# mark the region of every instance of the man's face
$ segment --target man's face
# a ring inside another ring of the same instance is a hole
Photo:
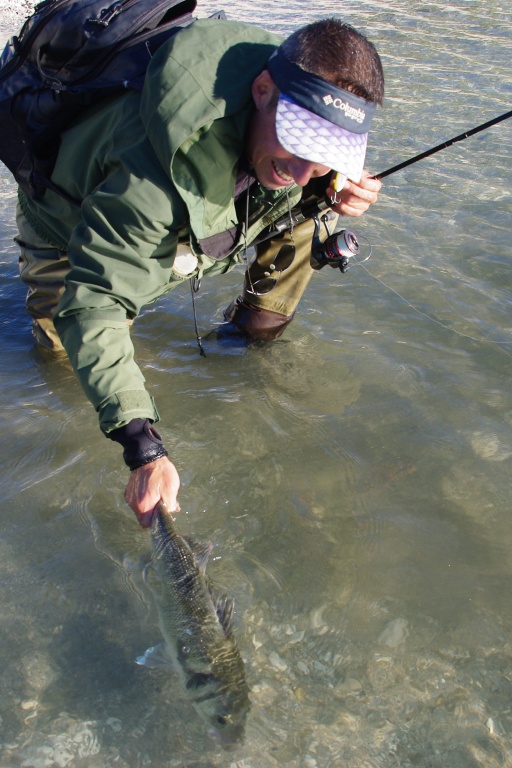
[[[264,70],[256,79],[253,84],[253,97],[256,108],[249,129],[246,149],[248,158],[260,183],[265,188],[275,190],[295,184],[305,186],[311,178],[326,175],[331,169],[325,166],[302,159],[290,153],[281,146],[277,138],[275,123],[278,92],[268,72]]]

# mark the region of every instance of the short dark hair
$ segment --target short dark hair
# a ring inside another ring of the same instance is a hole
[[[384,93],[384,76],[381,61],[374,45],[362,34],[349,25],[336,18],[329,18],[314,22],[296,30],[282,44],[282,50],[290,60],[305,70],[314,74],[369,101],[382,104]]]

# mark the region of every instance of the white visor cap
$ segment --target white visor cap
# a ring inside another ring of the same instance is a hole
[[[361,178],[365,159],[368,134],[351,132],[306,109],[282,92],[279,97],[276,115],[276,130],[279,143],[289,152],[305,160],[326,166],[357,183]]]

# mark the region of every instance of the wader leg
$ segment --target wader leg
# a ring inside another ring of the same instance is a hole
[[[293,318],[293,315],[289,317],[251,304],[240,295],[224,311],[225,320],[232,324],[249,339],[255,341],[270,341],[280,337]],[[222,335],[226,334],[227,328],[223,327]]]
[[[311,266],[311,246],[314,229],[314,221],[308,220],[295,227],[292,235],[288,232],[258,245],[256,258],[248,269],[245,277],[243,293],[224,311],[225,319],[253,341],[269,341],[279,337],[292,320],[297,306],[315,270]],[[278,275],[272,274],[278,279],[275,287],[268,293],[256,296],[249,288],[268,271],[268,267],[273,263],[282,245],[295,245],[295,256],[290,266]]]
[[[54,352],[64,352],[63,346],[53,324],[52,318],[64,289],[64,279],[69,270],[69,263],[66,253],[50,245],[35,232],[18,206],[16,220],[20,237],[15,238],[21,250],[19,261],[19,273],[22,281],[27,285],[26,308],[32,319],[32,329],[36,342],[43,347]]]

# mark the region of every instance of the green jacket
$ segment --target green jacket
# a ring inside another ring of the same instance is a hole
[[[260,190],[252,204],[249,230],[245,236],[235,210],[234,193],[237,169],[243,151],[245,134],[252,111],[251,84],[281,39],[255,26],[227,21],[199,20],[183,30],[157,52],[148,69],[142,94],[132,92],[97,106],[64,134],[52,180],[83,203],[80,209],[50,191],[36,204],[20,193],[20,203],[30,223],[42,237],[68,252],[71,268],[54,322],[81,384],[98,413],[102,430],[107,433],[137,418],[159,419],[154,403],[144,387],[144,378],[134,359],[134,352],[126,319],[135,317],[143,307],[186,279],[173,269],[178,242],[187,242],[198,259],[197,276],[224,273],[241,261],[243,249],[269,224],[288,210],[285,192]],[[221,259],[209,255],[215,236],[229,230],[233,233],[233,244]],[[300,200],[301,189],[294,186],[289,197],[292,205]]]

